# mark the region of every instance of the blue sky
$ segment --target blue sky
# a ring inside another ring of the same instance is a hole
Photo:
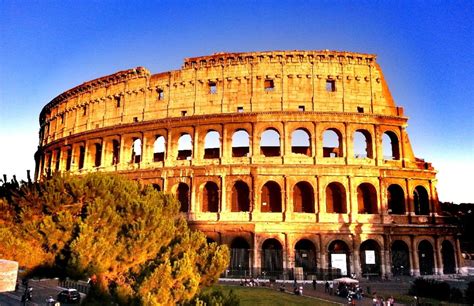
[[[94,78],[137,66],[144,66],[154,73],[176,69],[181,66],[184,58],[222,52],[307,49],[312,50],[328,49],[376,54],[396,103],[404,108],[409,120],[408,130],[415,155],[433,163],[438,170],[438,190],[441,201],[474,202],[471,174],[474,170],[473,104],[474,39],[473,27],[474,1],[201,1],[26,1],[0,0],[0,174],[16,174],[21,178],[25,177],[26,169],[34,169],[33,155],[38,143],[38,116],[42,107],[61,92]]]

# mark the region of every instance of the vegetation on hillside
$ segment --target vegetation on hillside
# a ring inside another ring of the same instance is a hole
[[[190,301],[203,288],[215,282],[227,266],[229,259],[229,252],[226,246],[219,246],[215,243],[207,244],[204,234],[189,229],[184,218],[180,216],[177,201],[172,197],[156,191],[151,187],[115,175],[95,173],[81,177],[56,175],[42,182],[3,182],[0,193],[0,258],[15,260],[31,273],[42,271],[65,277],[91,278],[93,289],[89,298],[101,301],[110,300],[123,305],[140,305],[172,304]]]

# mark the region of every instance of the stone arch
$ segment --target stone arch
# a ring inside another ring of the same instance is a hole
[[[316,273],[317,271],[316,248],[313,242],[307,239],[300,239],[295,245],[295,267],[302,267],[304,273],[309,273],[307,272]]]
[[[185,183],[179,183],[176,192],[178,200],[180,203],[180,212],[188,212],[190,207],[190,190],[189,186]]]
[[[454,248],[451,242],[447,240],[444,240],[441,245],[441,251],[443,266],[443,274],[455,274],[456,272],[456,268],[455,255]]]
[[[430,211],[429,206],[429,198],[427,190],[422,186],[418,186],[414,189],[413,194],[413,195],[415,214],[418,215],[429,215]]]
[[[142,151],[142,142],[140,138],[133,138],[132,147],[131,149],[132,153],[131,159],[132,163],[140,163],[141,159]]]
[[[206,183],[205,184],[202,191],[202,212],[218,212],[219,208],[219,189],[216,183],[211,181],[210,181]]]
[[[292,132],[291,139],[291,152],[295,154],[299,154],[308,156],[312,156],[311,139],[311,135],[306,129],[302,128],[298,128]]]
[[[340,131],[338,129],[334,128],[328,128],[330,129],[326,129],[323,133],[323,157],[342,157],[343,155],[342,142],[342,135]]]
[[[268,128],[262,133],[260,142],[260,146],[261,154],[267,157],[278,156],[282,155],[281,154],[281,147],[280,136],[279,132],[275,129],[272,128]]]
[[[178,140],[178,151],[177,160],[187,160],[192,158],[192,139],[191,135],[187,133],[182,133]]]
[[[273,181],[269,181],[263,185],[261,192],[261,212],[282,212],[282,206],[281,189],[278,183]]]
[[[220,156],[220,150],[221,146],[220,139],[220,133],[214,130],[209,130],[211,131],[208,131],[205,137],[204,144],[204,159],[212,159],[219,158]]]
[[[326,207],[327,213],[347,213],[346,194],[345,188],[341,183],[337,182],[333,182],[328,184],[326,188]]]
[[[155,139],[155,141],[153,145],[153,161],[156,162],[160,162],[164,161],[165,157],[166,145],[165,137],[161,135],[157,135]]]
[[[231,254],[231,258],[230,265],[231,273],[241,275],[248,275],[245,272],[249,270],[250,266],[250,246],[246,239],[242,237],[237,237],[232,240],[230,246]]]
[[[434,253],[432,244],[427,240],[422,240],[418,245],[418,257],[419,261],[420,273],[422,275],[432,275],[434,271]]]
[[[369,239],[360,244],[360,259],[362,275],[365,276],[380,276],[381,272],[380,268],[381,266],[381,250],[380,246],[376,240]]]
[[[410,253],[408,245],[404,241],[400,240],[395,240],[392,244],[391,248],[392,270],[393,275],[403,275],[410,276]]]
[[[358,214],[378,214],[377,199],[377,193],[375,188],[372,184],[368,183],[361,183],[357,188]]]
[[[235,182],[232,188],[231,211],[234,212],[246,212],[250,211],[250,190],[247,184],[240,180],[236,182]]]
[[[250,151],[250,137],[248,132],[244,129],[237,129],[232,136],[232,157],[244,157],[249,155]]]
[[[405,198],[404,191],[402,187],[396,184],[393,184],[388,187],[387,191],[387,195],[388,209],[389,214],[405,214],[406,211],[405,206]]]
[[[388,160],[399,160],[400,158],[400,149],[398,137],[393,131],[387,131],[383,134],[382,139],[383,159]]]
[[[303,181],[296,183],[293,189],[293,202],[294,212],[305,213],[314,213],[315,211],[314,191],[312,186],[308,182]]]
[[[364,129],[359,129],[354,132],[353,150],[354,152],[354,158],[373,158],[372,137],[369,131],[368,131]]]
[[[334,273],[337,275],[350,275],[350,250],[347,243],[342,240],[333,240],[328,246],[328,265],[329,269],[339,269],[339,272]]]
[[[283,271],[283,248],[281,243],[277,239],[273,238],[269,238],[264,241],[262,245],[262,251],[261,262],[262,272],[265,272],[265,276],[279,276]]]

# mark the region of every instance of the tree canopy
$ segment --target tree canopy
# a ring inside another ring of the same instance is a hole
[[[151,187],[116,175],[95,173],[82,176],[55,176],[42,182],[4,183],[0,190],[0,257],[18,261],[20,265],[30,270],[43,267],[65,272],[67,276],[91,278],[97,294],[111,298],[121,304],[131,305],[136,304],[149,305],[182,303],[191,300],[201,289],[214,283],[227,266],[229,259],[228,248],[214,243],[208,244],[204,235],[200,232],[189,229],[185,219],[179,214],[179,203],[174,197],[158,192]]]

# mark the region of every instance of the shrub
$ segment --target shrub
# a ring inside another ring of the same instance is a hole
[[[474,281],[472,281],[468,283],[468,286],[466,290],[465,291],[465,295],[468,303],[472,305],[473,303],[474,305]]]

